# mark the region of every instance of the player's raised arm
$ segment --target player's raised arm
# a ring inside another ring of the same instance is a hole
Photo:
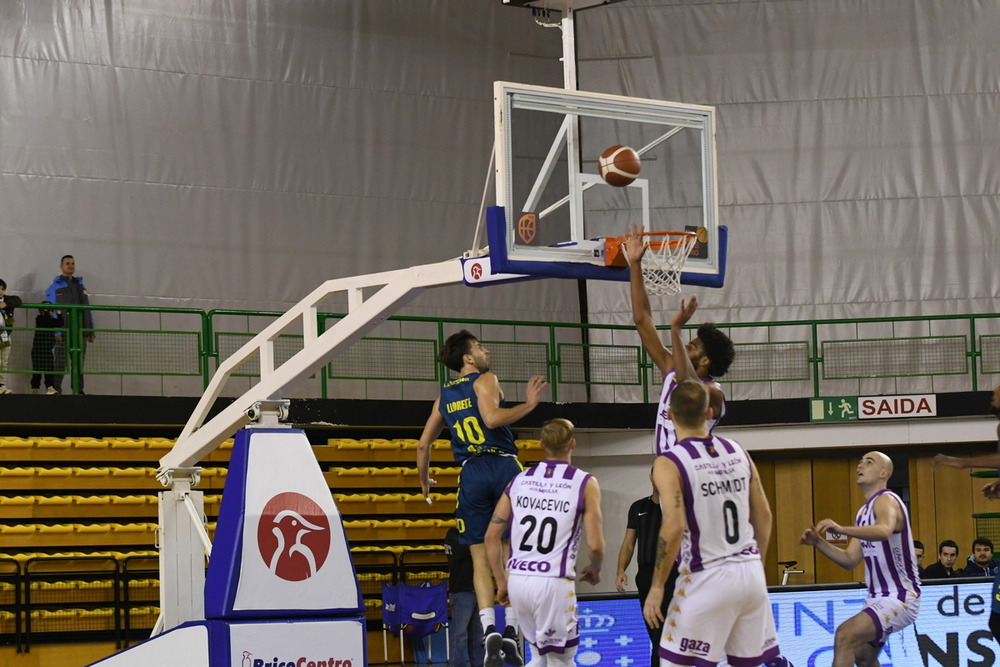
[[[932,469],[935,470],[942,467],[957,469],[980,468],[1000,468],[1000,453],[992,453],[979,456],[964,458],[955,457],[942,454],[937,454],[932,460]]]
[[[697,298],[693,296],[687,300],[682,299],[680,308],[672,319],[670,328],[671,342],[671,352],[672,366],[675,371],[677,382],[687,379],[699,379],[682,338],[682,329],[690,320],[697,308]]]
[[[596,585],[600,580],[600,574],[605,551],[605,542],[603,532],[603,520],[601,510],[601,494],[599,485],[595,477],[591,477],[587,482],[584,491],[584,523],[589,551],[589,562],[582,570],[580,580]]]
[[[485,424],[489,428],[496,428],[515,423],[534,410],[540,399],[541,392],[548,383],[540,376],[534,376],[530,378],[526,388],[526,402],[507,408],[501,407],[502,395],[497,376],[491,372],[487,372],[480,375],[476,380],[473,387],[477,397],[479,410]]]
[[[643,239],[640,228],[634,227],[629,230],[623,246],[630,273],[630,297],[634,322],[642,344],[650,358],[663,374],[669,372],[674,364],[670,351],[664,346],[653,321],[651,307],[642,274],[641,261],[648,247],[648,243]]]
[[[445,425],[445,421],[439,410],[440,397],[434,401],[431,413],[426,422],[418,443],[416,460],[421,489],[425,498],[429,497],[430,487],[437,483],[429,477],[429,467],[432,443],[439,436]]]

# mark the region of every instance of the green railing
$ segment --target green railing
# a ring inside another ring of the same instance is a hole
[[[467,327],[488,346],[493,367],[516,401],[528,379],[535,374],[547,377],[553,401],[635,402],[655,400],[660,384],[659,374],[643,350],[633,326],[399,316],[389,318],[304,383],[297,396],[393,399],[434,397],[447,372],[436,360],[436,352],[449,333]],[[978,390],[983,376],[1000,374],[1000,314],[719,324],[736,343],[736,359],[723,381],[731,398],[782,398]],[[87,393],[134,395],[200,395],[218,364],[282,314],[278,312],[135,307],[89,306],[97,322],[94,329],[83,328],[82,306],[65,306],[67,320],[53,369],[32,361],[32,343],[37,329],[27,326],[12,328],[6,385],[18,393],[28,391],[28,376],[36,372],[66,374],[65,390],[78,390],[81,376],[87,376]],[[237,369],[225,390],[235,396],[251,385],[260,372],[256,359]],[[290,331],[274,342],[274,355],[278,365],[303,348],[303,334]],[[330,328],[343,314],[320,313],[315,324],[320,333]],[[32,321],[38,304],[26,304],[17,314],[19,322]]]

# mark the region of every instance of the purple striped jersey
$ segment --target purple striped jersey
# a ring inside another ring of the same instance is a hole
[[[888,540],[873,542],[860,539],[865,567],[865,574],[869,597],[892,597],[904,602],[920,594],[920,583],[917,564],[913,546],[913,538],[907,509],[899,496],[886,488],[872,495],[857,513],[855,522],[856,526],[868,526],[876,524],[876,518],[874,505],[878,497],[886,495],[898,504],[904,518],[904,526],[902,530],[891,535]]]
[[[760,556],[750,520],[750,489],[752,466],[749,456],[738,442],[711,435],[709,438],[685,438],[662,455],[674,462],[679,470],[685,510],[686,525],[678,558],[680,573],[696,572],[732,561],[759,560]]]
[[[582,519],[584,508],[584,489],[591,475],[563,461],[544,460],[538,464],[520,473],[512,480],[505,491],[511,503],[510,555],[506,565],[511,574],[535,576],[576,578],[575,566],[582,530]]]
[[[667,411],[669,407],[671,394],[676,386],[676,374],[675,370],[670,370],[664,378],[656,417],[653,454],[658,455],[663,453],[676,444],[676,435],[673,422],[669,419]],[[725,397],[718,417],[713,414],[713,418],[707,421],[708,430],[710,434],[725,415],[726,411]],[[712,381],[711,377],[701,379],[707,383]]]

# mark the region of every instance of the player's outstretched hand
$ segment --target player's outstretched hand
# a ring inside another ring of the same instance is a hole
[[[643,256],[648,248],[648,243],[642,235],[642,229],[637,225],[631,225],[625,237],[625,239],[622,245],[627,263],[630,265],[636,264],[641,262]]]
[[[663,597],[663,591],[662,587],[652,587],[647,596],[643,608],[643,616],[648,627],[655,629],[660,627],[664,621],[661,608]]]
[[[820,538],[815,526],[811,526],[805,530],[799,541],[800,544],[810,546],[816,546],[822,538]]]
[[[988,483],[982,487],[982,495],[989,500],[1000,500],[1000,480]]]
[[[825,539],[825,536],[829,531],[838,535],[843,535],[843,530],[841,526],[831,519],[827,518],[817,523],[815,527],[817,534]]]
[[[689,322],[696,311],[698,305],[696,296],[692,296],[687,300],[682,299],[680,308],[673,318],[671,324],[672,327],[682,327]]]
[[[539,402],[542,390],[548,385],[544,377],[536,375],[530,378],[526,390],[526,402],[535,406]]]
[[[622,573],[617,576],[615,581],[617,590],[622,593],[626,592],[626,587],[628,584],[628,577],[627,573]]]
[[[579,578],[581,581],[596,585],[600,582],[600,570],[594,568],[592,564],[589,564],[585,567],[584,567]]]
[[[939,468],[944,467],[956,469],[962,469],[962,459],[955,457],[942,454],[936,454],[932,460],[932,470],[936,470]]]

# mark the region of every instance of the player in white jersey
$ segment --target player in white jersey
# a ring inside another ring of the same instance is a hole
[[[540,437],[547,459],[515,476],[497,505],[485,539],[490,564],[498,586],[498,600],[516,611],[525,637],[531,646],[533,657],[528,667],[573,665],[579,635],[575,588],[576,564],[582,529],[586,527],[589,562],[581,571],[580,580],[594,584],[599,583],[604,546],[599,484],[591,475],[570,465],[571,453],[576,444],[571,423],[563,418],[545,422]],[[487,641],[485,667],[500,666],[499,645],[492,647]],[[505,564],[501,548],[501,536],[510,527],[510,552]]]
[[[656,417],[654,437],[654,454],[658,455],[664,453],[677,442],[675,427],[672,420],[668,417],[669,411],[670,397],[678,381],[675,370],[671,369],[664,377]],[[714,416],[706,421],[708,432],[712,433],[717,424],[724,418],[726,409],[725,397],[719,387],[718,392],[719,410],[718,417]],[[710,377],[700,379],[708,384],[718,388],[718,384]],[[715,411],[713,407],[713,416]]]
[[[708,433],[706,421],[711,415],[708,390],[702,382],[687,380],[678,383],[671,396],[670,415],[677,428],[678,444],[655,459],[653,476],[661,498],[663,517],[653,582],[642,613],[650,627],[663,626],[659,652],[662,665],[715,665],[725,655],[731,665],[788,665],[787,661],[780,655],[761,556],[770,541],[772,515],[755,466],[740,444]],[[660,609],[662,585],[674,560],[679,562],[679,579],[665,620]]]
[[[842,526],[828,518],[807,529],[800,540],[802,544],[811,545],[839,565],[849,570],[864,562],[868,596],[861,611],[838,627],[835,636],[833,667],[879,667],[878,655],[889,634],[897,631],[914,622],[920,608],[920,585],[908,513],[901,499],[886,488],[893,469],[891,460],[884,453],[873,451],[865,454],[857,466],[857,483],[867,500],[857,513],[854,526]],[[845,549],[832,545],[823,537],[830,533],[852,538]]]
[[[712,323],[704,323],[698,329],[698,335],[685,345],[681,337],[682,328],[697,310],[697,297],[681,301],[681,308],[671,321],[671,348],[664,347],[653,321],[650,303],[641,272],[641,260],[648,247],[638,230],[631,230],[624,244],[626,257],[630,267],[630,295],[634,321],[643,346],[650,358],[664,376],[657,414],[653,448],[654,454],[661,454],[676,442],[674,426],[668,416],[669,400],[676,383],[688,379],[701,379],[709,389],[713,415],[709,420],[709,433],[725,414],[725,398],[721,388],[713,378],[724,376],[734,359],[734,348],[731,340]]]

